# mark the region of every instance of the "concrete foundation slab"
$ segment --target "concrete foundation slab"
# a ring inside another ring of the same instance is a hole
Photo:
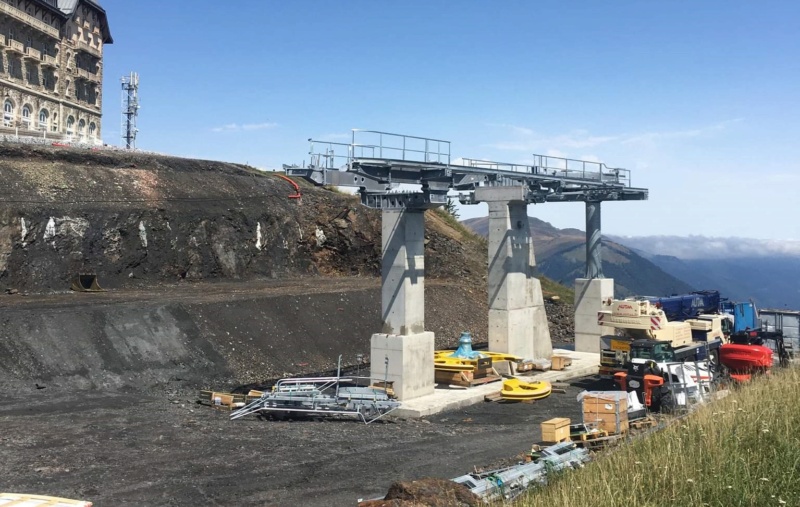
[[[411,335],[375,334],[371,336],[371,376],[375,379],[383,379],[386,375],[388,365],[388,380],[394,382],[394,389],[398,399],[404,401],[423,396],[430,395],[434,392],[434,332],[424,332]]]
[[[484,402],[484,396],[497,392],[502,389],[502,381],[469,388],[449,388],[445,386],[438,386],[432,394],[413,399],[403,403],[401,408],[393,412],[393,416],[400,417],[417,418],[429,416],[445,411],[453,410],[478,403]],[[558,371],[536,372],[532,375],[521,375],[517,378],[528,381],[543,380],[551,382],[567,381],[597,374],[599,365],[599,355],[595,354],[557,349],[552,352],[558,355],[570,357],[573,365],[564,370]],[[557,393],[550,396],[559,396]]]
[[[575,280],[575,347],[576,351],[584,352],[599,353],[600,349],[600,336],[614,333],[614,328],[597,325],[597,313],[603,309],[602,301],[614,297],[614,279],[606,278],[587,279],[583,278]]]

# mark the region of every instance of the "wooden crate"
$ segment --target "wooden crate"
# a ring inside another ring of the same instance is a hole
[[[554,418],[541,423],[542,440],[545,442],[560,442],[570,439],[570,418]]]
[[[583,420],[584,424],[593,424],[599,429],[607,431],[610,434],[618,434],[627,432],[628,426],[627,399],[623,393],[613,392],[598,392],[596,393],[589,393],[583,397]]]
[[[558,371],[572,365],[572,361],[571,357],[555,355],[551,357],[551,369]]]
[[[583,412],[589,412],[611,414],[622,412],[627,413],[627,399],[623,398],[619,399],[613,399],[608,397],[587,395],[583,399]]]

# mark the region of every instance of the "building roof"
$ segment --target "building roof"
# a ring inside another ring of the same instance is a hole
[[[104,44],[113,44],[113,39],[111,35],[105,10],[95,0],[57,0],[58,9],[68,17],[72,17],[77,9],[78,4],[82,2],[91,6],[97,10],[101,21],[101,29],[103,36],[103,40]]]

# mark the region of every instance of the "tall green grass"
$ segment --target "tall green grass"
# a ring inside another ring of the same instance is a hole
[[[602,455],[583,469],[560,475],[546,487],[532,492],[515,503],[516,507],[593,506],[611,507],[620,506],[800,506],[800,370],[794,367],[775,372],[738,389],[725,398],[711,403],[663,430]]]

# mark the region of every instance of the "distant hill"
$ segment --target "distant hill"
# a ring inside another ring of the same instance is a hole
[[[677,237],[673,236],[652,236],[648,237],[611,237],[615,241],[632,248],[665,271],[680,279],[698,287],[718,289],[723,296],[735,300],[754,300],[761,308],[779,308],[800,309],[800,241],[759,240],[750,238],[712,238],[700,236]]]
[[[649,260],[623,245],[603,239],[603,266],[604,276],[615,279],[615,296],[620,297],[635,295],[664,295],[691,292],[694,286],[669,274]],[[575,279],[585,275],[585,233],[577,229],[559,229],[535,217],[528,217],[534,245],[538,272],[565,285],[572,286]],[[463,224],[485,238],[488,234],[488,217],[463,220]]]

